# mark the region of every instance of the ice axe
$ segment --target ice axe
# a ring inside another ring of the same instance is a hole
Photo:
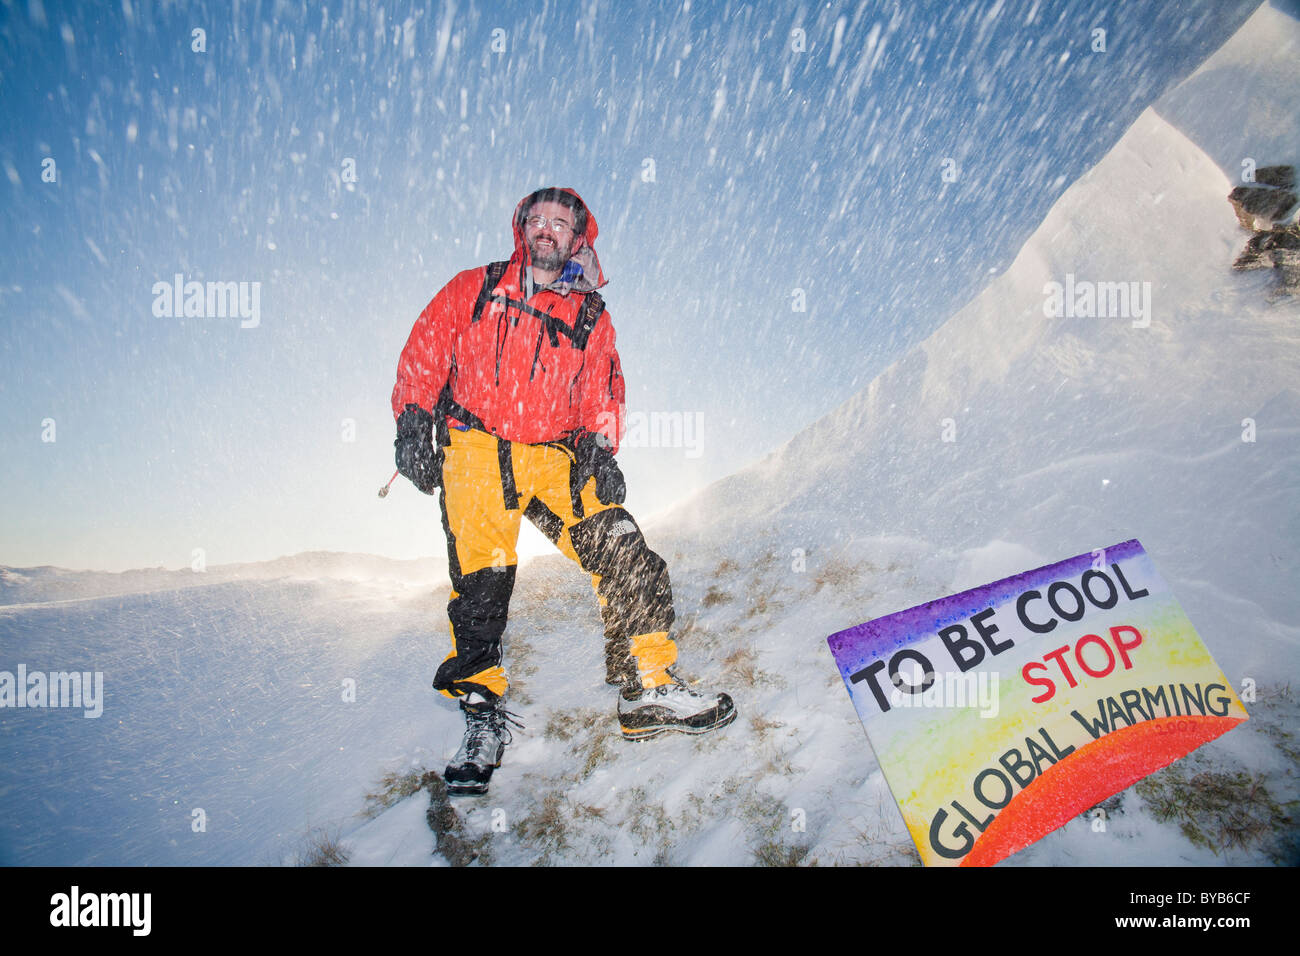
[[[384,486],[379,489],[378,493],[378,497],[383,498],[387,496],[391,486],[398,476],[400,472],[395,470],[394,474]]]

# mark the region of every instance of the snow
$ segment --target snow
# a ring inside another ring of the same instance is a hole
[[[825,645],[825,635],[871,618],[1130,537],[1139,537],[1232,682],[1258,681],[1254,720],[1187,758],[1188,765],[1264,772],[1284,799],[1295,799],[1294,764],[1275,743],[1297,726],[1297,705],[1281,688],[1300,680],[1300,509],[1300,305],[1268,299],[1263,276],[1228,271],[1244,240],[1225,198],[1237,169],[1230,144],[1244,114],[1263,163],[1300,160],[1297,117],[1248,107],[1258,91],[1300,89],[1298,22],[1265,5],[1196,73],[1141,115],[1104,159],[1065,192],[1010,265],[964,308],[855,395],[758,463],[716,483],[647,525],[647,537],[672,570],[683,672],[734,696],[741,717],[720,733],[631,744],[616,735],[614,691],[604,685],[599,619],[588,582],[560,557],[537,558],[521,567],[506,638],[512,708],[524,721],[485,799],[457,798],[467,838],[481,838],[491,864],[728,864],[779,862],[914,865],[918,859]],[[336,834],[353,865],[441,865],[419,792],[367,821],[357,815],[384,770],[439,769],[461,738],[460,713],[426,687],[440,654],[447,585],[437,569],[365,556],[301,556],[261,566],[72,577],[56,569],[1,569],[0,633],[8,660],[105,671],[105,717],[65,712],[9,712],[0,724],[7,759],[0,771],[0,863],[240,864],[287,861],[313,830]],[[1006,861],[1006,865],[1216,865],[1270,862],[1263,850],[1215,852],[1192,845],[1173,823],[1160,823],[1130,789],[1100,832],[1082,817]],[[1079,280],[1150,283],[1150,319],[1046,317],[1046,284]],[[205,810],[207,830],[192,829],[195,808]],[[1244,419],[1254,419],[1255,441],[1243,441]],[[355,702],[341,692],[345,679],[356,680]],[[86,826],[86,810],[113,826]]]
[[[1295,161],[1298,147],[1293,103],[1296,86],[1296,63],[1300,46],[1292,18],[1266,3],[1190,77],[1162,97],[1155,106],[1160,114],[1182,130],[1226,172],[1238,176],[1244,160],[1251,159],[1259,166]]]
[[[384,814],[358,828],[348,842],[352,850],[349,863],[355,866],[423,866],[434,865],[434,835],[424,821],[429,799],[422,793],[403,801]]]

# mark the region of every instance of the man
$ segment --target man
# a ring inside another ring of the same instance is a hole
[[[433,688],[460,702],[467,725],[464,741],[444,774],[450,793],[483,793],[510,737],[502,700],[508,685],[500,648],[516,571],[516,544],[522,515],[589,575],[599,599],[605,631],[607,682],[621,686],[617,709],[622,735],[635,741],[670,731],[701,733],[726,725],[736,717],[733,702],[726,694],[698,695],[670,672],[677,650],[668,633],[674,617],[667,565],[647,545],[632,516],[622,506],[626,484],[615,460],[624,414],[624,386],[611,318],[597,289],[606,284],[594,248],[598,226],[574,191],[547,187],[522,199],[512,219],[515,248],[511,259],[459,273],[420,314],[400,358],[392,405],[397,420],[396,467],[426,494],[442,486],[441,507],[452,587],[448,608],[452,650],[435,675]]]

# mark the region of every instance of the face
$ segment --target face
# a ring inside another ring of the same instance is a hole
[[[574,211],[559,202],[543,202],[532,205],[525,217],[539,216],[547,218],[547,224],[539,229],[524,223],[524,236],[534,268],[549,272],[561,270],[570,257],[576,237],[573,229],[557,230],[553,224],[553,220],[561,220],[572,225],[575,218]]]

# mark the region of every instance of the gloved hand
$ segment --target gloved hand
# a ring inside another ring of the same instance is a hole
[[[576,499],[588,480],[594,476],[596,480],[596,495],[601,504],[622,504],[626,496],[626,485],[624,477],[609,447],[610,441],[603,433],[583,431],[575,436],[572,443],[577,458],[571,469],[571,492]]]
[[[429,412],[415,404],[406,404],[404,410],[397,420],[397,436],[395,440],[395,461],[397,470],[406,477],[423,493],[432,494],[441,485],[444,454],[440,447],[435,447],[433,436],[434,418]]]

